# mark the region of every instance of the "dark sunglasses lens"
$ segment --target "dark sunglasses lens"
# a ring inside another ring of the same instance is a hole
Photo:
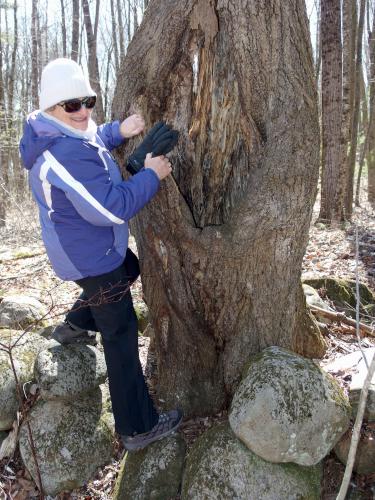
[[[81,99],[74,99],[66,101],[63,104],[64,109],[67,113],[71,113],[79,111],[83,104],[87,109],[91,109],[95,106],[96,102],[96,96],[92,96]]]
[[[63,105],[64,109],[67,113],[71,113],[76,112],[80,110],[82,105],[82,101],[78,99],[72,99],[74,100],[65,101],[65,103]]]
[[[96,103],[96,96],[91,96],[82,101],[85,106],[88,109],[93,109]]]

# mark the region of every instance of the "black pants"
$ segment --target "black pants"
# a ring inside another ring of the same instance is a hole
[[[75,325],[88,330],[98,331],[101,333],[108,373],[109,385],[116,430],[121,435],[131,435],[148,431],[157,423],[158,415],[148,391],[144,378],[139,358],[138,345],[138,326],[130,292],[129,279],[131,275],[125,261],[123,265],[108,273],[93,277],[88,277],[77,281],[83,292],[68,314],[66,319]]]

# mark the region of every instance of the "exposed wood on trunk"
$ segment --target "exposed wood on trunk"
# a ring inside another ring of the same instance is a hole
[[[344,147],[342,137],[342,57],[341,34],[341,15],[340,0],[321,0],[321,27],[322,51],[322,169],[320,219],[328,223],[341,220],[343,213],[343,203],[345,174]]]
[[[121,67],[113,107],[114,118],[122,118],[134,104],[143,112],[149,126],[162,118],[181,131],[178,147],[172,155],[173,177],[166,180],[157,196],[136,218],[133,226],[140,254],[144,292],[156,333],[155,344],[158,361],[159,395],[170,404],[179,404],[189,413],[210,413],[225,405],[239,381],[242,370],[250,355],[269,345],[278,345],[304,353],[304,342],[317,327],[306,313],[300,281],[301,264],[306,246],[319,169],[319,132],[314,67],[304,0],[285,2],[280,0],[238,1],[153,0],[149,4]],[[314,355],[322,355],[322,341],[317,338]]]

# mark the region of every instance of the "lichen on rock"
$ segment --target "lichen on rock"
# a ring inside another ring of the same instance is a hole
[[[69,490],[80,487],[94,475],[96,469],[110,460],[113,448],[112,444],[113,436],[111,430],[103,417],[102,393],[98,387],[95,393],[88,397],[79,398],[75,401],[53,400],[39,400],[29,413],[29,420],[33,435],[43,487],[45,494],[53,496],[64,490]],[[22,424],[20,431],[20,451],[23,462],[35,481],[37,482],[37,474],[33,455],[30,448],[26,425]]]
[[[274,500],[278,499],[299,500],[316,500],[320,499],[321,464],[313,467],[304,467],[293,464],[276,464],[265,461],[253,453],[242,443],[235,436],[227,423],[223,423],[205,432],[194,444],[187,458],[184,473],[181,500],[215,500],[221,498],[257,500]]]
[[[182,472],[185,455],[185,445],[183,440],[180,435],[176,434],[164,439],[149,446],[145,449],[134,453],[129,453],[124,457],[120,472],[116,484],[112,500],[137,499],[168,500],[175,497],[178,493],[182,477]]]
[[[321,461],[348,428],[351,409],[346,395],[332,376],[323,372],[314,362],[279,347],[270,347],[251,358],[244,377],[233,398],[229,418],[230,425],[235,434],[251,450],[264,459],[273,462],[294,462],[301,465],[314,465]]]

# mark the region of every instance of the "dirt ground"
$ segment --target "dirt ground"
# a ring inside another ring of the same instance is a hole
[[[31,295],[45,304],[50,310],[49,320],[51,324],[58,322],[79,294],[79,288],[73,283],[63,282],[55,276],[50,266],[41,241],[37,216],[33,203],[29,200],[25,200],[20,204],[13,203],[4,227],[0,227],[0,295],[22,294]],[[362,208],[356,208],[352,223],[331,228],[317,222],[317,205],[310,231],[310,237],[303,264],[303,278],[334,276],[344,278],[355,279],[357,273],[361,282],[366,284],[375,292],[375,224],[374,209],[362,200]],[[19,500],[37,497],[37,491],[28,473],[22,466],[17,452],[13,459],[0,462],[0,500],[3,498]],[[69,499],[110,499],[113,486],[123,454],[122,446],[116,442],[116,452],[111,463],[99,470],[95,478],[88,484],[79,490],[57,496],[58,500]],[[322,500],[330,500],[336,497],[345,468],[332,453],[324,461],[324,472]],[[326,338],[329,348],[323,364],[359,348],[352,336],[341,332],[339,324],[330,329]],[[223,413],[213,418],[198,418],[185,421],[182,427],[182,431],[188,446],[203,432],[215,422],[227,418]],[[366,477],[353,474],[351,483],[352,493],[363,496],[348,496],[347,498],[375,499],[375,474]],[[152,356],[148,351],[148,339],[140,337],[141,358],[144,366],[148,355],[147,377],[151,374]],[[132,289],[133,298],[136,303],[142,300],[142,288],[141,281],[137,280]],[[366,346],[375,345],[375,338],[368,337],[363,340]],[[358,266],[356,262],[356,250],[357,240],[359,252]],[[133,250],[136,245],[132,239]]]

